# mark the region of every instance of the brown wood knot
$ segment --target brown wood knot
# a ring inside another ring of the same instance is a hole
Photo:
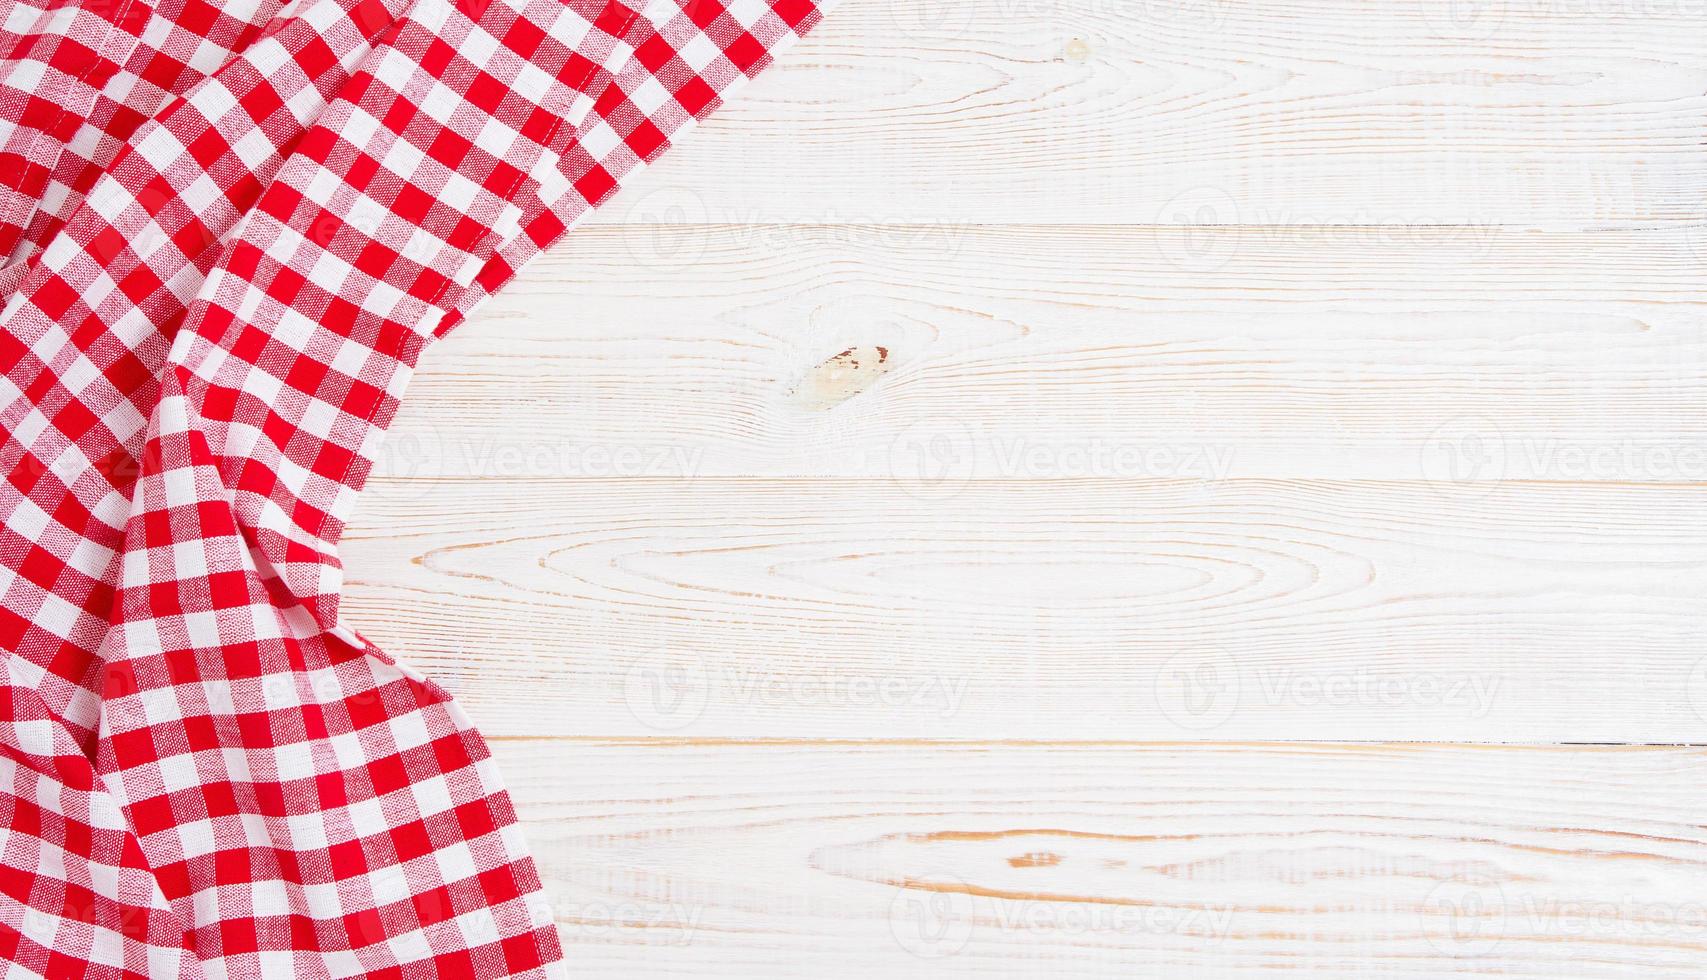
[[[815,366],[794,389],[793,396],[806,407],[820,410],[829,408],[841,403],[867,389],[888,369],[889,349],[881,346],[860,346],[847,349]]]

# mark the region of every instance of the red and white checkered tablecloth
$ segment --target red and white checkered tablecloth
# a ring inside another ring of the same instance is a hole
[[[385,655],[340,621],[338,538],[421,351],[822,16],[811,0],[298,0],[0,0],[0,429],[0,648],[0,960],[10,978],[484,978],[565,976],[554,923],[485,744],[443,689]]]

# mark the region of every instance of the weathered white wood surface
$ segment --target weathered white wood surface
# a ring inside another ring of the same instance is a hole
[[[1707,758],[1696,748],[1570,748],[1560,742],[1707,743],[1707,89],[1707,5],[1691,0],[1254,0],[846,1],[816,34],[427,357],[345,543],[350,621],[447,685],[494,740],[580,976],[1697,977],[1707,975]]]
[[[1707,896],[1701,885],[1706,854],[1707,756],[1702,750],[1234,744],[1217,745],[619,742],[533,740],[498,744],[579,975],[743,977],[1370,977],[1699,978],[1707,955]]]
[[[388,473],[406,477],[807,476],[1012,478],[1242,476],[1426,480],[1463,478],[1641,482],[1707,482],[1707,250],[1680,230],[1564,233],[1433,230],[981,227],[948,239],[902,227],[668,227],[582,230],[532,268],[473,325],[433,351],[388,445]],[[825,403],[818,367],[845,349],[884,350],[883,374],[831,376],[845,401]]]
[[[616,223],[675,205],[702,221],[941,222],[1195,223],[1521,226],[1645,225],[1707,218],[1707,161],[1700,152],[1707,125],[1707,10],[1695,0],[844,0],[820,30],[701,134],[694,151],[665,158],[653,180],[595,220]]]
[[[1698,670],[1707,636],[1707,491],[1692,485],[1505,483],[1438,489],[1422,482],[1075,480],[974,481],[922,499],[891,480],[379,480],[364,503],[384,534],[361,531],[344,548],[354,566],[350,615],[373,640],[451,684],[492,735],[637,735],[1134,739],[1224,738],[1707,741],[1707,677]]]

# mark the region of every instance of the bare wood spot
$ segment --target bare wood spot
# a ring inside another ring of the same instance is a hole
[[[1039,852],[1034,851],[1019,855],[1008,859],[1009,865],[1016,868],[1037,867],[1052,867],[1060,864],[1063,859],[1059,854],[1045,851]]]
[[[847,400],[870,387],[888,369],[889,351],[885,346],[858,346],[842,351],[813,368],[794,390],[793,395],[803,406],[818,410],[828,409]]]

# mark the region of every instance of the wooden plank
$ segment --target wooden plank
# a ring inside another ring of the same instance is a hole
[[[1113,480],[969,482],[944,495],[910,495],[889,481],[653,480],[381,480],[369,490],[343,550],[349,565],[345,616],[384,648],[448,684],[489,734],[542,736],[659,734],[855,737],[1185,738],[1673,741],[1707,737],[1707,607],[1707,495],[1700,486],[1493,483],[1455,490],[1422,483]]]
[[[615,742],[537,740],[495,744],[579,976],[813,977],[1130,976],[1371,978],[1375,977],[1698,978],[1707,972],[1707,841],[1699,819],[1707,802],[1707,752],[1692,750],[1344,745],[1215,745]]]
[[[1707,212],[1701,119],[1707,118],[1707,9],[1689,0],[1625,3],[1409,0],[1353,5],[1327,0],[1108,2],[1101,0],[848,0],[811,36],[659,165],[658,181],[621,198],[595,221],[654,220],[674,207],[715,222],[1017,222],[1589,226],[1703,219]]]
[[[380,472],[406,476],[801,476],[1022,479],[1076,476],[1707,481],[1707,244],[1673,232],[1516,233],[1439,229],[1375,235],[1356,230],[1231,229],[1208,236],[1132,228],[981,228],[951,240],[892,229],[794,228],[589,229],[570,238],[427,357],[389,444]],[[843,350],[885,359],[881,371],[843,371]],[[1214,258],[1213,272],[1186,272],[1191,256]]]

